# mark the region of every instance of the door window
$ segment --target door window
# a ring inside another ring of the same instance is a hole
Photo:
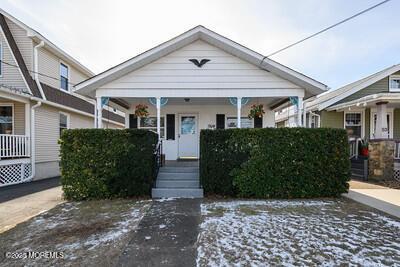
[[[195,116],[182,116],[181,119],[181,127],[180,131],[182,135],[191,134],[196,134],[196,121]]]

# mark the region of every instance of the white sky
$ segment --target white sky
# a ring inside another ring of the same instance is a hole
[[[0,0],[0,7],[38,31],[96,73],[106,69],[155,46],[200,24],[258,52],[265,55],[272,52],[381,1],[377,0],[200,0],[144,0],[140,1],[102,0]],[[394,0],[332,30],[273,57],[277,61],[324,83],[333,89],[400,62],[400,0]]]

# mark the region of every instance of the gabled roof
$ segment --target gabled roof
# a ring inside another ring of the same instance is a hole
[[[317,109],[322,110],[333,105],[338,102],[355,93],[375,83],[396,72],[400,70],[400,64],[397,64],[361,79],[344,86],[335,90],[332,90],[325,93],[321,94],[307,104],[307,107],[312,110]]]
[[[187,45],[199,39],[200,39],[225,51],[244,60],[281,77],[305,89],[309,95],[316,95],[328,89],[327,86],[305,75],[293,70],[270,59],[206,28],[200,25],[176,37],[153,48],[113,67],[76,85],[75,88],[79,93],[87,95],[92,95],[94,90],[101,86],[137,69]]]
[[[73,65],[77,69],[83,73],[88,76],[93,76],[94,73],[60,48],[54,44],[38,32],[25,24],[16,18],[0,8],[0,14],[2,14],[8,19],[20,27],[27,31],[27,35],[34,40],[39,43],[42,41],[44,41],[46,49],[50,50],[53,53],[69,64]]]

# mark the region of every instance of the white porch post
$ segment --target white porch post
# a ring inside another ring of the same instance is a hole
[[[302,118],[303,102],[303,97],[298,97],[298,102],[297,119],[297,127],[301,127],[302,125]]]
[[[102,128],[102,97],[98,97],[96,98],[97,112],[96,116],[97,124],[97,128]]]
[[[242,97],[237,97],[237,128],[241,128],[241,111]]]
[[[303,121],[302,126],[306,128],[307,128],[307,115],[306,106],[306,102],[303,102],[303,114],[302,112],[303,117]]]
[[[161,139],[160,122],[160,115],[161,103],[161,99],[160,97],[156,97],[156,101],[157,117],[157,132],[159,139]]]
[[[388,133],[387,114],[387,102],[380,102],[378,103],[377,104],[377,113],[376,130],[375,137],[378,138],[387,139],[388,137]]]

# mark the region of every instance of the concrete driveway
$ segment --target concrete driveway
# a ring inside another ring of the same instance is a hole
[[[63,202],[62,195],[62,190],[59,184],[59,178],[50,178],[52,179],[43,180],[0,188],[0,233],[4,232],[18,224],[54,207],[58,204]]]

